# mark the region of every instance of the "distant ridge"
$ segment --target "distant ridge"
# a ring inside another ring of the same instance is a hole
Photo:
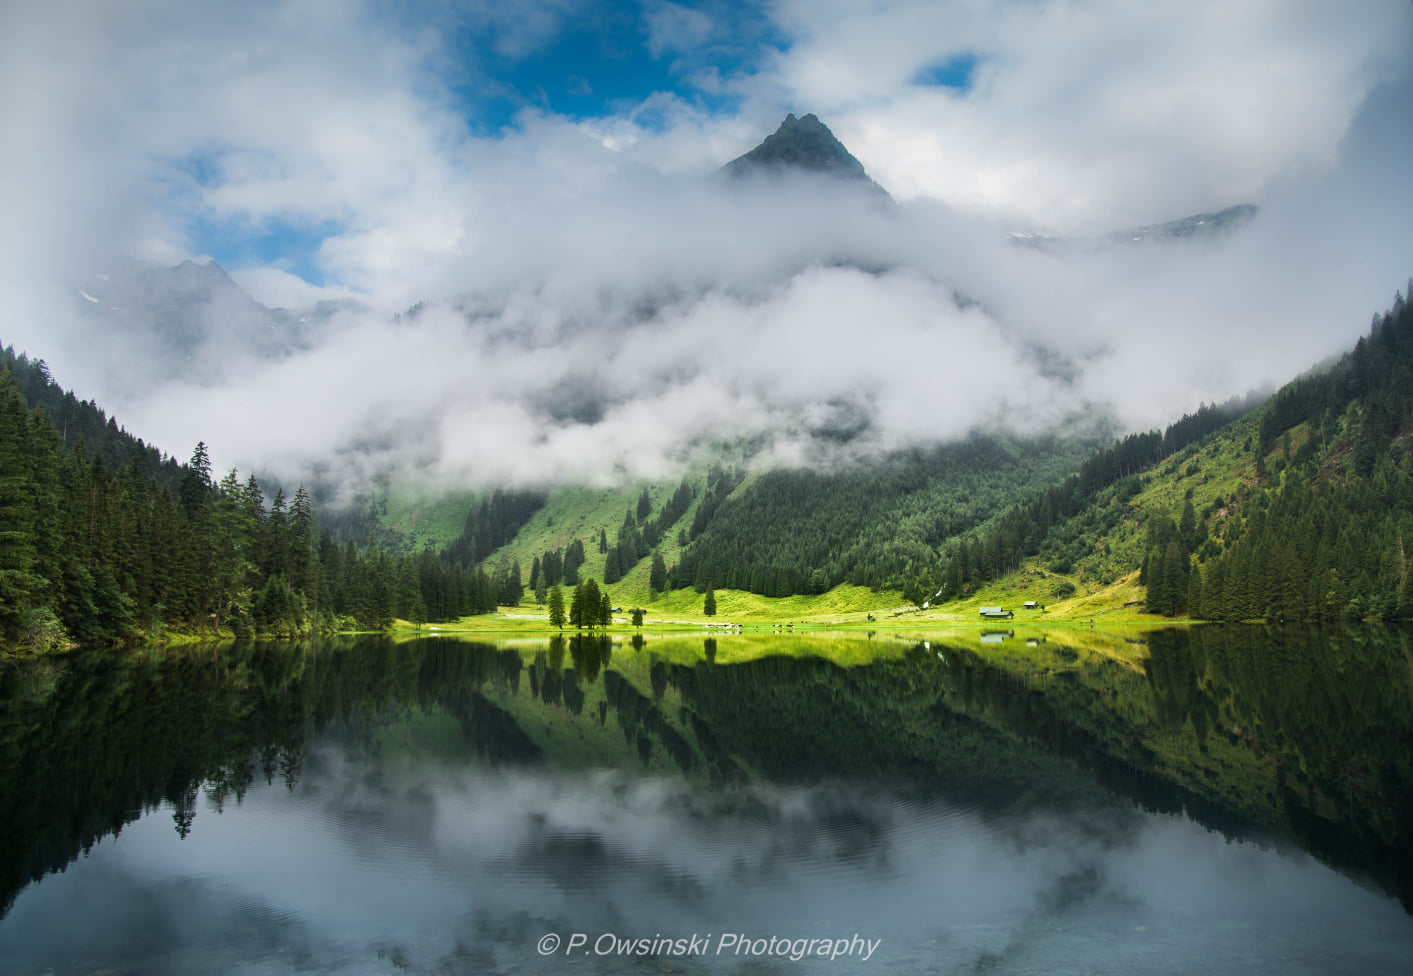
[[[792,112],[776,131],[753,149],[723,166],[721,172],[733,178],[742,178],[796,171],[811,172],[863,183],[887,197],[886,191],[868,176],[863,165],[813,113],[797,118]]]
[[[1260,208],[1251,204],[1240,204],[1218,211],[1198,214],[1166,222],[1113,232],[1101,238],[1059,238],[1026,233],[1013,233],[1010,238],[1014,244],[1051,252],[1074,251],[1096,251],[1116,246],[1195,239],[1212,239],[1231,233],[1255,220]]]

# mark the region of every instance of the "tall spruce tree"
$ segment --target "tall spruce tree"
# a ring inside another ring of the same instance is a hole
[[[551,626],[561,629],[565,626],[565,609],[562,589],[559,585],[555,585],[548,591],[548,617]]]

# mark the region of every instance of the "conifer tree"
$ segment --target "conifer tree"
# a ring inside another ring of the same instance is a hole
[[[568,618],[569,625],[581,629],[584,625],[584,586],[576,585],[573,590],[571,597]]]
[[[581,602],[581,626],[592,628],[598,625],[601,613],[602,598],[597,582],[590,577],[582,583],[578,590],[582,593]]]
[[[551,626],[562,629],[565,624],[565,610],[562,590],[558,584],[549,589],[548,598],[548,618]]]
[[[206,446],[203,442],[198,442],[189,463],[187,472],[183,475],[178,492],[179,500],[189,520],[194,519],[197,513],[207,502],[211,486],[211,468]]]
[[[19,635],[25,614],[30,604],[31,574],[37,554],[35,534],[35,511],[28,454],[29,438],[28,424],[23,405],[7,374],[0,381],[0,637],[13,642]]]
[[[563,558],[562,583],[572,586],[579,584],[579,570],[585,560],[585,552],[582,540],[574,539],[566,549]]]
[[[709,588],[706,592],[703,607],[703,614],[709,616],[714,616],[717,610],[716,601],[714,590]]]

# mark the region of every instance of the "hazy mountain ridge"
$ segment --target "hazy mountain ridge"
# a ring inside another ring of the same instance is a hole
[[[140,367],[127,370],[134,385],[175,380],[200,383],[216,381],[243,362],[276,361],[312,348],[322,328],[338,314],[360,307],[354,301],[322,301],[301,309],[270,308],[257,301],[216,262],[187,260],[173,266],[135,261],[121,262],[109,271],[89,277],[76,286],[73,305],[101,350],[104,346],[116,361],[140,362]]]
[[[1160,223],[1112,232],[1100,238],[1074,238],[1054,237],[1017,231],[1009,236],[1013,244],[1051,253],[1082,252],[1095,252],[1118,246],[1132,246],[1147,243],[1168,243],[1190,240],[1211,240],[1234,232],[1255,221],[1260,209],[1252,204],[1239,204],[1214,212],[1197,214]]]

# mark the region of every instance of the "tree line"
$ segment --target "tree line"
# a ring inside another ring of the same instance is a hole
[[[440,560],[431,553],[395,557],[372,539],[361,549],[351,541],[340,547],[319,526],[308,492],[301,485],[290,499],[279,489],[268,503],[254,475],[242,480],[235,469],[215,480],[205,443],[198,444],[189,462],[180,465],[132,437],[90,404],[80,404],[70,418],[80,428],[69,443],[50,418],[49,406],[79,401],[58,389],[46,369],[12,355],[0,380],[0,643],[39,650],[68,643],[105,644],[156,636],[168,630],[285,635],[342,627],[380,628],[397,616],[419,623],[490,611],[520,584],[518,566],[493,570]],[[99,446],[90,446],[84,430],[102,430]],[[20,379],[39,405],[26,403]]]
[[[1223,518],[1211,513],[1213,544],[1198,549],[1189,573],[1185,608],[1159,605],[1156,612],[1186,612],[1203,618],[1317,620],[1413,617],[1413,610],[1413,466],[1408,434],[1413,431],[1413,310],[1400,293],[1387,313],[1375,317],[1371,331],[1329,370],[1297,379],[1277,393],[1261,420],[1256,485],[1228,503]],[[1291,429],[1303,424],[1299,447],[1293,447]],[[1270,466],[1264,458],[1280,449]]]

